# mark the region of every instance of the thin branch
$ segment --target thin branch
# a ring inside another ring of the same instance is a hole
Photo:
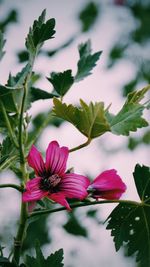
[[[8,187],[13,188],[20,192],[23,192],[23,188],[21,186],[14,184],[0,184],[0,188],[10,188]]]
[[[150,207],[150,205],[147,204],[142,202],[138,202],[130,200],[103,200],[101,201],[95,201],[80,203],[71,204],[70,206],[72,209],[75,208],[89,206],[101,204],[108,204],[121,203],[130,204],[138,206],[143,206],[141,205],[148,206]],[[28,217],[28,218],[33,217],[39,215],[43,215],[57,212],[67,210],[65,207],[59,207],[61,208],[53,209],[47,209],[39,211],[32,212]]]
[[[92,139],[88,139],[86,142],[80,145],[69,150],[70,153],[80,149],[87,146],[91,143]]]

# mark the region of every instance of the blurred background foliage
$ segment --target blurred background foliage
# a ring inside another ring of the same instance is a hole
[[[120,33],[114,41],[109,51],[106,65],[107,71],[111,71],[115,66],[121,62],[128,61],[133,64],[135,69],[133,77],[128,82],[124,84],[121,90],[123,97],[134,90],[141,87],[146,84],[150,83],[150,57],[146,56],[150,54],[150,4],[149,0],[125,0],[115,1],[115,0],[110,3],[108,1],[101,3],[101,1],[87,1],[87,3],[84,7],[76,16],[77,23],[79,23],[80,27],[79,31],[71,35],[68,39],[55,49],[51,50],[43,48],[39,55],[45,57],[54,57],[61,51],[66,49],[70,46],[83,35],[93,30],[94,25],[98,22],[98,18],[103,14],[103,17],[107,9],[112,9],[112,12],[117,15],[116,23],[119,23],[121,28]],[[94,221],[95,224],[100,225],[103,223],[100,218],[100,211],[95,209],[88,209],[88,208],[81,211],[82,215],[78,212],[74,211],[64,215],[64,223],[61,224],[62,229],[68,234],[76,237],[89,238],[89,230],[88,223],[84,224],[83,221]],[[27,230],[27,237],[23,249],[26,255],[26,251],[31,252],[34,246],[34,241],[38,238],[42,246],[51,243],[53,238],[49,229],[48,225],[51,215],[49,216],[44,216],[36,221],[36,228],[34,222],[31,223]],[[42,126],[47,127],[61,127],[63,121],[48,114],[48,112],[44,112],[36,115],[32,121],[32,126],[30,126],[29,134],[31,142],[29,145],[36,143],[38,135],[42,134]],[[0,30],[4,33],[8,30],[11,25],[21,20],[19,9],[8,10],[8,12],[0,20]],[[12,224],[9,220],[8,225],[0,225],[1,234],[0,235],[0,242],[2,246],[8,244],[9,248],[11,247],[10,241],[14,235],[17,223],[17,217]],[[134,150],[142,144],[149,145],[150,143],[150,130],[146,129],[141,136],[133,137],[129,137],[128,140],[127,149]],[[19,51],[18,50],[16,56],[19,63],[25,63],[28,59],[28,52],[23,49]],[[18,168],[11,166],[12,170],[19,179],[20,175]],[[33,81],[33,85],[40,79],[41,74],[35,74]],[[0,113],[0,129],[3,129],[3,120]],[[9,141],[6,153],[6,157],[9,152]],[[76,253],[78,252],[72,251],[72,256],[76,257]],[[6,2],[1,0],[0,3],[0,7]],[[12,115],[12,124],[16,122]],[[5,135],[5,131],[2,131],[1,136]],[[107,149],[104,144],[103,148],[106,152]],[[74,265],[69,265],[65,267],[74,267]],[[128,23],[128,18],[132,23]],[[122,145],[119,149],[123,149]]]

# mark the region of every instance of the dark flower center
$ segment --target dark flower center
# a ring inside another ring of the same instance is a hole
[[[49,191],[50,193],[54,193],[58,191],[58,184],[60,183],[61,179],[58,174],[54,174],[48,177],[43,177],[40,183],[40,189],[44,190],[45,191]]]

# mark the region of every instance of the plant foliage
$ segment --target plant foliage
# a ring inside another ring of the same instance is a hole
[[[135,202],[135,205],[126,203],[120,203],[112,212],[108,218],[108,222],[107,229],[111,229],[111,234],[114,238],[115,247],[117,251],[125,244],[127,249],[127,256],[136,255],[136,261],[139,262],[141,267],[145,267],[150,266],[150,215],[149,217],[150,211],[150,171],[149,167],[144,166],[136,165],[135,170],[133,174],[135,183],[136,185],[137,191],[142,202],[138,206]]]

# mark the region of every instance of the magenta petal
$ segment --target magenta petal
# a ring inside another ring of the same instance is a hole
[[[42,176],[43,171],[44,173],[45,168],[44,163],[42,157],[40,153],[34,145],[31,148],[27,158],[29,166],[33,168],[36,174],[37,175]]]
[[[48,198],[56,202],[65,207],[69,210],[71,210],[71,209],[68,202],[67,201],[64,194],[60,192],[56,193],[50,194],[49,193]]]
[[[27,202],[40,200],[41,199],[48,194],[48,192],[42,191],[39,186],[40,184],[41,179],[43,178],[40,177],[36,177],[38,178],[35,178],[27,182],[26,186],[26,190],[27,191],[23,192],[22,198],[23,202]]]
[[[82,199],[86,198],[88,194],[87,191],[87,187],[89,186],[90,182],[88,178],[84,176],[73,173],[68,173],[63,176],[61,181],[59,185],[60,191],[64,193],[67,198],[74,198],[82,200]]]
[[[98,176],[91,184],[88,188],[89,192],[92,188],[93,191],[92,196],[96,198],[113,199],[118,199],[121,197],[122,193],[124,193],[126,189],[126,185],[123,182],[119,175],[117,175],[117,171],[113,169],[111,170],[109,170],[105,171]]]
[[[67,147],[62,147],[60,148],[58,143],[56,141],[52,141],[49,145],[46,152],[46,162],[45,167],[46,165],[46,170],[52,174],[56,174],[63,175],[66,169],[66,165],[68,157],[69,151]]]

